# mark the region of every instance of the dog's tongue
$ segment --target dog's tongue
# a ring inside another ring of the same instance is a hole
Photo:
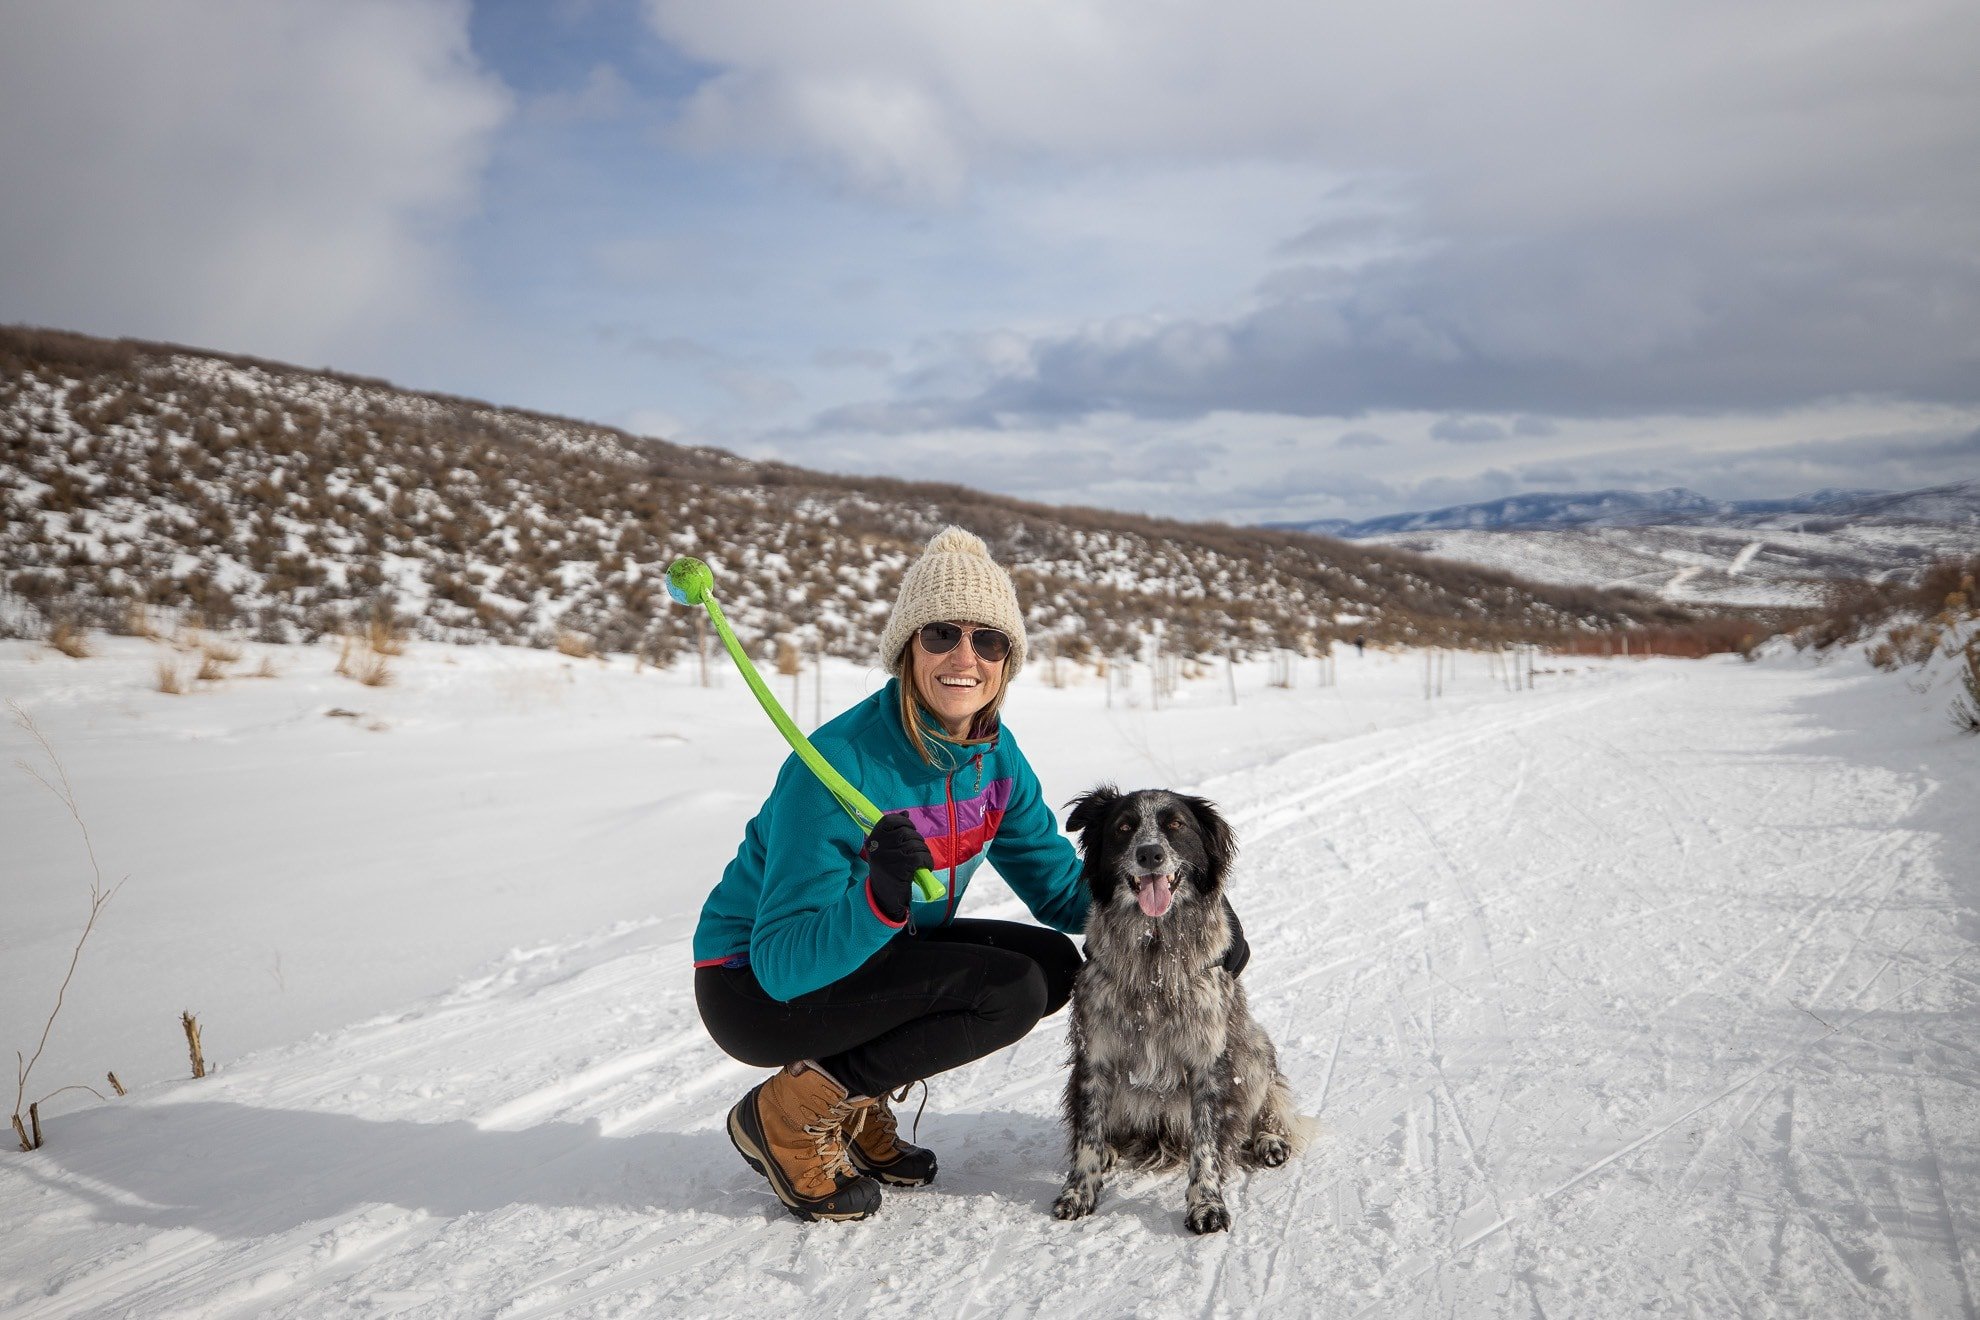
[[[1141,877],[1137,897],[1140,908],[1149,918],[1158,918],[1164,915],[1171,905],[1173,897],[1172,886],[1172,877],[1165,875],[1150,875]]]

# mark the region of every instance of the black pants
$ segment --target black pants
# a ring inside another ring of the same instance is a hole
[[[785,1003],[766,995],[749,968],[697,968],[695,983],[698,1010],[711,1037],[728,1055],[753,1066],[774,1067],[809,1058],[816,1060],[855,1095],[877,1095],[975,1060],[1022,1038],[1043,1017],[1058,1011],[1068,1000],[1082,958],[1071,938],[1047,928],[1015,922],[958,919],[940,928],[897,936],[863,965],[840,980]]]

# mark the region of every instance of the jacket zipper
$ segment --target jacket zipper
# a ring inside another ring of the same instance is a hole
[[[945,925],[952,921],[956,902],[956,884],[957,818],[953,792],[954,771],[949,771],[945,777],[945,796],[947,807],[949,830],[948,838],[951,863],[948,869],[949,877],[947,903],[944,920]]]

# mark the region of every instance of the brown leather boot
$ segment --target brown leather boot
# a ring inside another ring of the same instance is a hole
[[[888,1103],[889,1097],[885,1094],[860,1103],[846,1131],[848,1157],[858,1169],[891,1185],[909,1187],[926,1185],[934,1180],[938,1162],[933,1152],[899,1139],[898,1122]],[[895,1098],[905,1098],[908,1089],[904,1087]]]
[[[842,1130],[857,1108],[842,1086],[817,1068],[799,1064],[785,1069],[750,1091],[730,1110],[727,1127],[731,1140],[750,1166],[767,1178],[782,1203],[800,1220],[859,1220],[878,1210],[882,1198],[878,1183],[854,1170],[847,1158]]]

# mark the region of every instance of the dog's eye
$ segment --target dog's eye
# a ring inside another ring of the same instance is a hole
[[[1134,827],[1134,821],[1130,818],[1121,818],[1116,825],[1116,832],[1123,835],[1130,833]]]
[[[1162,827],[1166,833],[1175,834],[1181,829],[1181,820],[1177,817],[1171,817],[1164,821]]]

